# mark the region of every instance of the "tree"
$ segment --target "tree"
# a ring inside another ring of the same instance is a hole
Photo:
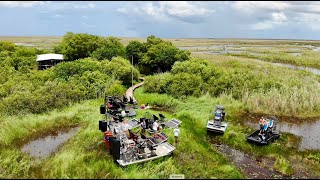
[[[190,52],[186,51],[182,51],[177,48],[170,43],[166,42],[161,42],[161,43],[154,45],[152,45],[144,55],[142,59],[140,64],[141,64],[146,67],[144,67],[143,71],[148,73],[152,73],[170,71],[173,64],[177,61],[184,61],[189,59]]]
[[[86,33],[82,33],[76,34],[69,32],[64,35],[62,42],[59,45],[53,49],[55,53],[63,54],[66,61],[71,61],[76,60],[81,58],[85,58],[90,56],[92,52],[94,52],[98,48],[101,43],[101,39],[99,39],[99,37],[95,35],[91,35]]]
[[[113,57],[122,56],[120,57],[125,57],[126,52],[125,47],[121,44],[119,39],[118,38],[110,37],[106,39],[102,39],[99,45],[100,47],[91,54],[92,57],[97,59],[100,60],[107,59],[111,60]]]
[[[132,57],[133,59],[133,64],[135,65],[139,63],[141,58],[143,57],[143,54],[147,52],[147,48],[145,44],[135,40],[134,41],[130,41],[128,45],[126,47],[126,55],[127,59],[131,60]]]
[[[75,75],[79,75],[81,76],[87,71],[92,71],[101,70],[101,64],[100,62],[96,60],[92,60],[91,58],[84,58],[86,59],[82,59],[71,62],[63,62],[58,64],[54,67],[52,68],[53,72],[53,78],[56,78],[61,79],[66,81],[71,77]]]
[[[122,81],[123,84],[131,84],[131,80],[132,66],[129,60],[125,59],[121,57],[115,57],[109,62],[103,62],[102,69],[103,73],[104,73],[114,78],[114,79]],[[137,71],[134,67],[133,71],[134,75],[134,80],[138,80],[139,76],[139,71]]]
[[[171,45],[172,45],[172,43],[168,41],[165,41],[161,39],[154,36],[155,35],[151,35],[147,37],[147,42],[145,44],[148,49],[152,46],[155,45],[165,42],[166,42]]]

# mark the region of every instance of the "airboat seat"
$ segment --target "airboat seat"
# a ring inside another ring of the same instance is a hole
[[[159,116],[161,120],[165,120],[166,118],[163,114],[159,113]]]
[[[153,120],[156,121],[160,119],[155,115],[153,113]]]

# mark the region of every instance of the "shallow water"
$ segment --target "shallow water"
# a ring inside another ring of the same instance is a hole
[[[76,133],[80,128],[81,127],[76,127],[66,130],[62,130],[56,131],[47,136],[39,138],[35,140],[31,141],[22,147],[22,152],[27,153],[31,156],[33,157],[42,159],[57,151],[62,144],[64,143]]]
[[[14,43],[15,45],[22,46],[34,46],[36,45],[25,43]]]
[[[319,133],[320,127],[320,120],[319,120],[312,122],[297,124],[281,121],[281,119],[278,120],[280,120],[277,126],[279,128],[280,132],[285,132],[293,134],[302,138],[299,144],[299,150],[303,151],[304,150],[319,150],[320,148],[320,131]],[[255,123],[251,120],[245,122],[245,124],[257,129],[259,128],[258,121],[258,117]]]
[[[278,66],[287,67],[292,69],[305,70],[311,72],[315,74],[320,75],[320,69],[310,68],[311,67],[296,66],[291,64],[275,63],[271,63]]]
[[[279,63],[275,63],[269,62],[270,63],[277,66],[286,67],[293,69],[299,70],[303,70],[308,71],[317,75],[320,75],[320,69],[311,68],[309,67],[297,66],[290,64]],[[261,62],[265,62],[267,61],[259,60],[261,59],[256,59],[256,61]]]

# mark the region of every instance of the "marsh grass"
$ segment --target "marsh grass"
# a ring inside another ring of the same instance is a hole
[[[290,175],[289,176],[293,174],[294,173],[294,169],[291,166],[288,160],[285,158],[281,156],[279,156],[278,158],[277,156],[274,166],[274,168],[280,172],[286,175]]]
[[[246,110],[252,113],[259,113],[296,116],[302,118],[319,117],[320,111],[320,80],[318,76],[306,71],[299,71],[281,67],[274,66],[267,62],[261,62],[246,58],[217,55],[202,55],[198,54],[192,56],[209,60],[217,66],[229,71],[236,69],[240,71],[249,71],[256,76],[258,81],[270,80],[268,83],[272,83],[276,85],[268,88],[249,90],[244,87],[242,91],[241,99],[240,100]]]
[[[215,104],[223,104],[227,110],[227,121],[229,124],[228,129],[224,135],[216,138],[232,147],[257,156],[264,156],[266,153],[268,157],[275,159],[281,156],[289,161],[285,161],[289,166],[292,162],[288,160],[290,156],[300,157],[300,153],[292,153],[292,146],[286,148],[288,141],[291,141],[288,135],[284,134],[279,140],[267,147],[256,147],[246,142],[245,136],[254,129],[243,126],[238,123],[237,114],[245,111],[242,102],[234,100],[230,95],[222,95],[217,98],[213,98],[208,95],[198,98],[188,98],[183,100],[179,100],[163,94],[149,94],[143,93],[143,87],[135,90],[135,97],[139,103],[144,103],[148,102],[152,105],[152,97],[163,103],[159,105],[166,105],[165,101],[174,102],[176,108],[174,113],[162,112],[168,119],[177,118],[182,121],[180,129],[179,142],[176,149],[171,157],[166,157],[156,160],[140,164],[136,164],[123,168],[119,167],[113,160],[105,146],[103,139],[103,135],[98,129],[98,120],[104,118],[99,112],[99,106],[103,103],[102,99],[86,101],[61,110],[55,110],[49,113],[38,115],[28,115],[24,117],[7,117],[1,120],[2,127],[6,127],[10,121],[18,121],[16,126],[27,129],[35,129],[32,131],[18,131],[24,136],[14,133],[9,133],[10,128],[14,130],[13,126],[9,128],[5,128],[1,131],[1,137],[6,137],[1,143],[2,147],[0,152],[1,178],[122,178],[167,178],[172,174],[184,174],[186,178],[235,178],[237,179],[246,177],[241,172],[219,153],[216,147],[212,146],[210,139],[206,132],[205,126]],[[42,160],[34,159],[23,153],[19,149],[13,142],[23,140],[27,141],[33,138],[35,132],[45,132],[51,129],[60,128],[56,124],[68,125],[79,124],[81,128],[77,134],[71,138],[53,154],[49,157]],[[142,117],[145,112],[158,115],[159,111],[149,110],[137,110],[138,114],[137,118]],[[169,142],[174,144],[173,133],[173,129],[165,129],[164,131],[169,137]],[[320,164],[313,158],[309,158],[309,164],[315,168],[315,172],[320,170],[313,166]],[[279,169],[286,169],[287,165],[279,160]],[[316,152],[310,152],[311,155],[317,157]]]
[[[1,157],[0,161],[1,167],[1,177],[6,178],[111,178],[167,178],[172,174],[185,174],[185,177],[192,178],[208,178],[212,177],[223,178],[240,178],[244,177],[239,171],[222,157],[216,153],[216,151],[206,140],[206,136],[200,136],[206,132],[199,128],[203,125],[196,121],[188,113],[182,112],[175,116],[169,113],[161,112],[169,119],[176,117],[184,122],[181,128],[180,142],[177,146],[177,149],[171,157],[166,157],[156,160],[140,164],[136,164],[123,168],[119,167],[113,160],[105,146],[103,139],[103,135],[98,129],[98,120],[104,118],[99,113],[99,106],[104,102],[100,99],[96,100],[86,101],[67,108],[40,115],[28,115],[24,117],[9,117],[2,119],[1,124],[4,128],[1,132],[1,136],[6,138],[2,139]],[[32,158],[20,151],[18,145],[15,145],[14,141],[25,142],[34,138],[38,135],[44,133],[49,130],[72,124],[80,124],[81,129],[52,155],[42,160]],[[165,132],[170,137],[168,142],[173,143],[173,133],[172,129],[166,129]],[[145,111],[141,110],[137,110],[140,118]],[[9,129],[29,129],[27,130],[15,130],[10,133]],[[148,110],[152,113],[158,114],[158,111]],[[9,125],[11,121],[17,121],[15,124]],[[14,128],[15,125],[20,128]]]
[[[175,115],[183,121],[183,130],[191,133],[186,136],[182,134],[183,138],[191,139],[196,135],[198,142],[204,141],[201,144],[204,149],[211,148],[216,149],[207,142],[211,142],[212,138],[231,147],[247,153],[254,157],[265,157],[274,161],[276,165],[273,167],[278,171],[286,175],[291,175],[300,169],[294,169],[292,165],[295,163],[295,159],[308,156],[311,161],[310,162],[304,161],[304,168],[309,172],[311,167],[315,174],[320,174],[320,162],[316,160],[319,155],[317,151],[298,151],[299,138],[289,133],[282,133],[279,139],[267,146],[258,146],[248,143],[245,137],[256,129],[243,125],[243,119],[239,119],[238,115],[245,111],[245,107],[241,102],[234,99],[229,95],[222,95],[217,98],[213,98],[208,95],[206,95],[199,98],[190,97],[186,99],[178,101],[178,105]],[[214,137],[206,135],[206,129],[205,127],[208,119],[212,112],[213,107],[218,104],[223,104],[227,110],[226,122],[228,122],[228,129],[223,136],[218,136]],[[201,152],[200,144],[190,144],[189,148],[193,150],[184,149],[180,146],[178,150],[193,152],[191,154],[198,154],[194,152]],[[135,91],[137,97],[142,95],[145,97],[151,96],[155,96],[155,94],[143,93],[143,87]],[[170,99],[170,97],[162,94],[158,94],[158,98]]]
[[[259,59],[264,61],[271,62],[275,62],[289,64],[293,64],[293,65],[309,67],[316,68],[320,69],[320,61],[318,57],[319,57],[320,53],[310,50],[303,50],[298,52],[301,52],[301,56],[295,56],[291,55],[289,50],[283,51],[278,51],[272,50],[274,51],[252,51],[255,52],[264,53],[262,54],[253,54],[249,52],[251,51],[235,54],[237,53],[231,53],[228,55],[243,57]]]

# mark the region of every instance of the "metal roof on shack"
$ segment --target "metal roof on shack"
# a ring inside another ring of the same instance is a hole
[[[37,56],[37,60],[35,61],[39,61],[52,60],[64,60],[63,55],[61,54],[42,54]]]

